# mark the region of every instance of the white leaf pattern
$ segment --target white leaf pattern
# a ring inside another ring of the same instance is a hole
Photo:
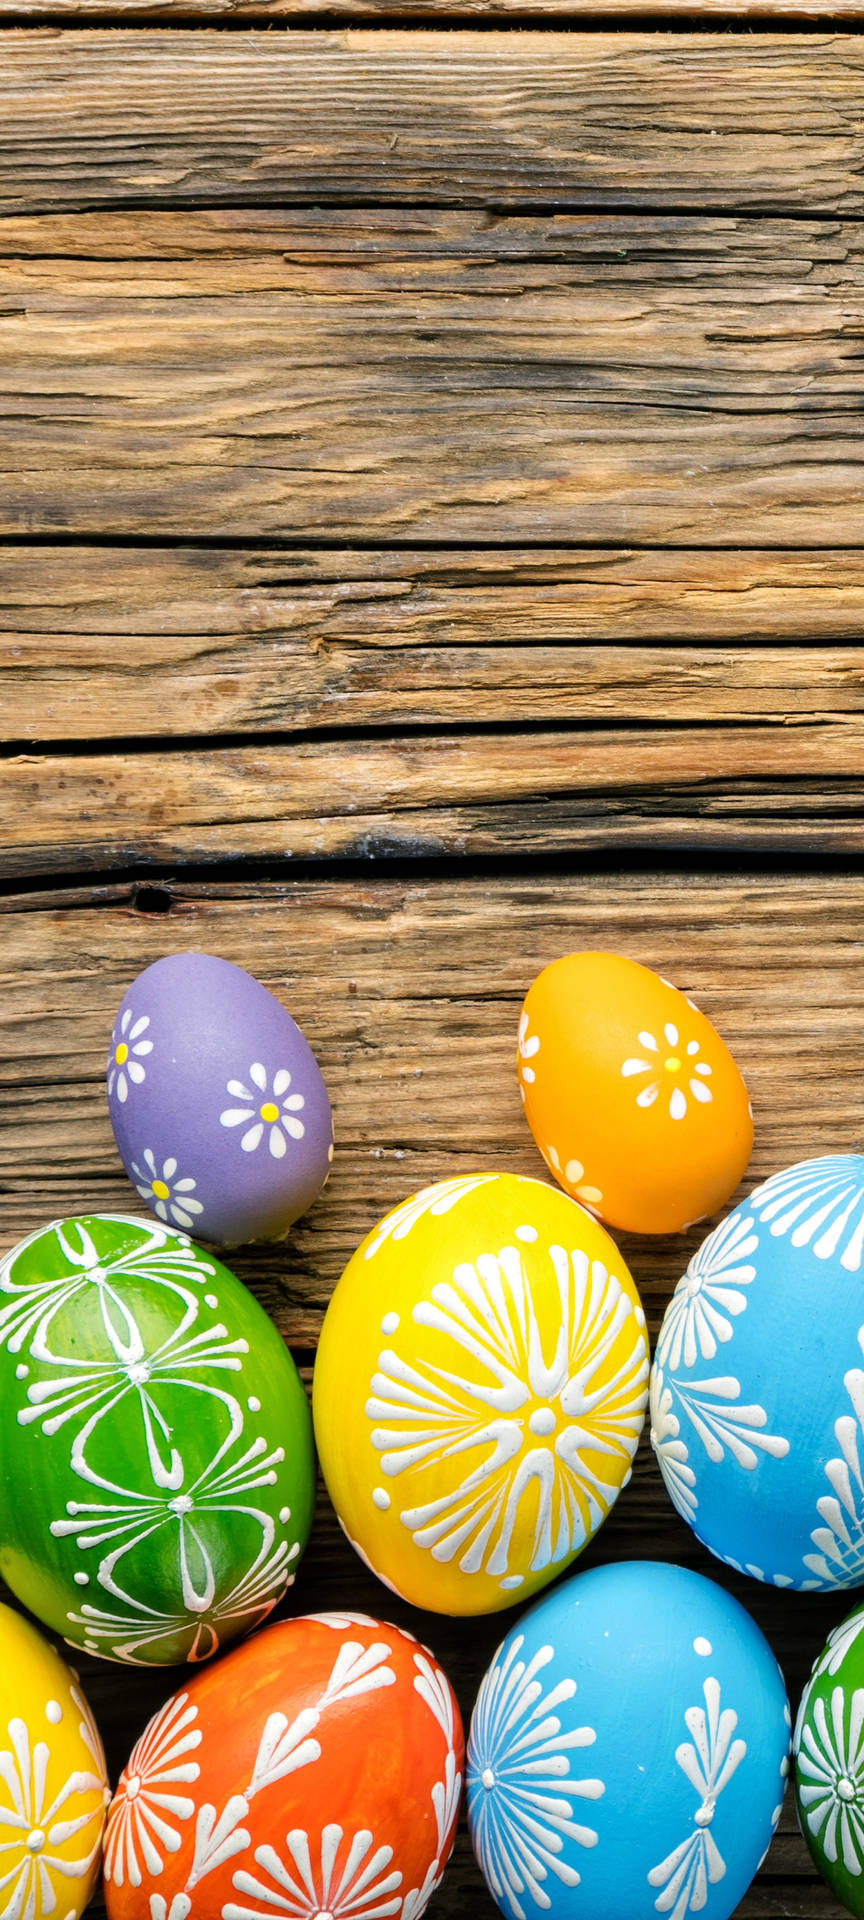
[[[684,1717],[691,1740],[677,1747],[675,1759],[698,1798],[692,1833],[662,1861],[648,1872],[649,1886],[660,1889],[654,1903],[656,1911],[675,1920],[683,1920],[685,1913],[701,1911],[706,1906],[709,1885],[714,1885],[725,1876],[726,1866],[710,1830],[719,1798],[748,1751],[744,1739],[733,1739],[739,1716],[730,1708],[721,1710],[721,1688],[716,1678],[710,1677],[703,1684],[704,1707],[688,1707]]]

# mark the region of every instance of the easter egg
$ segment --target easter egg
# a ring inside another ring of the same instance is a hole
[[[385,1915],[417,1920],[441,1879],[451,1849],[458,1813],[464,1757],[460,1714],[448,1680],[432,1654],[409,1634],[365,1615],[330,1613],[280,1622],[197,1675],[156,1714],[133,1750],[110,1808],[105,1854],[105,1893],[109,1920],[269,1920],[276,1914],[317,1920],[372,1920]]]
[[[102,1836],[109,1793],[101,1741],[91,1713],[76,1677],[30,1623],[6,1606],[0,1604],[0,1914],[7,1920],[79,1920],[95,1889],[100,1870]]]
[[[138,975],[121,1002],[111,1037],[107,1083],[110,1118],[123,1164],[142,1201],[163,1221],[220,1245],[281,1237],[314,1200],[327,1178],[334,1149],[330,1104],[317,1061],[297,1025],[275,997],[245,971],[220,958],[197,952],[165,956]]]
[[[679,1283],[662,1322],[651,1377],[651,1436],[670,1497],[702,1541],[727,1564],[765,1582],[802,1589],[849,1588],[864,1582],[864,1158],[851,1153],[804,1162],[769,1178],[705,1239]]]
[[[703,1914],[706,1920],[729,1920],[761,1862],[779,1818],[788,1764],[790,1718],[782,1676],[765,1638],[742,1607],[710,1580],[671,1565],[632,1562],[604,1567],[573,1577],[535,1605],[506,1636],[483,1680],[471,1720],[466,1771],[471,1841],[488,1886],[502,1912],[513,1920],[571,1920],[576,1914],[598,1920]]]
[[[296,1368],[270,1319],[235,1277],[181,1234],[147,1218],[97,1215],[63,1220],[30,1235],[0,1263],[0,1574],[32,1613],[72,1643],[117,1660],[158,1665],[205,1658],[265,1617],[289,1586],[311,1521],[315,1476],[309,1407]]]
[[[521,1014],[517,1050],[519,1088],[530,1130],[555,1179],[570,1194],[615,1228],[649,1234],[676,1232],[717,1210],[731,1195],[748,1164],[754,1135],[747,1092],[735,1062],[710,1022],[685,995],[645,967],[624,956],[587,951],[556,959],[539,974],[528,991]]]
[[[486,1613],[525,1598],[552,1579],[588,1543],[628,1479],[643,1421],[648,1363],[644,1315],[629,1271],[601,1226],[554,1187],[510,1174],[482,1173],[434,1184],[393,1211],[368,1235],[347,1265],[325,1315],[314,1374],[313,1409],[322,1469],[336,1512],[351,1541],[378,1576],[416,1606],[452,1614]]]
[[[816,1865],[837,1898],[855,1915],[864,1916],[864,1649],[864,1606],[860,1605],[833,1630],[814,1666],[801,1700],[794,1733],[795,1787],[799,1824]]]

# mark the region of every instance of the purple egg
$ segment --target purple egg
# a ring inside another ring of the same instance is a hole
[[[199,1238],[222,1245],[279,1238],[312,1203],[325,1182],[334,1153],[330,1103],[317,1062],[299,1027],[273,995],[245,971],[220,958],[196,952],[164,957],[138,975],[122,1001],[112,1032],[107,1082],[110,1117],[123,1164],[140,1197],[160,1219]]]

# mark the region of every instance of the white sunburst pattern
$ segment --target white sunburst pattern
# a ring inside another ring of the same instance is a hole
[[[700,1043],[695,1039],[684,1039],[674,1022],[666,1022],[660,1039],[653,1033],[644,1029],[637,1034],[640,1053],[626,1058],[620,1068],[621,1077],[641,1082],[634,1098],[639,1109],[649,1109],[659,1101],[672,1121],[681,1121],[688,1113],[688,1098],[698,1106],[711,1104],[713,1097],[708,1081],[713,1073],[710,1064],[701,1058]]]
[[[427,1213],[435,1218],[445,1216],[465,1196],[497,1178],[496,1174],[482,1174],[455,1178],[434,1184],[420,1191],[389,1213],[374,1232],[364,1252],[364,1259],[370,1260],[387,1240],[401,1242]]]
[[[455,1267],[451,1283],[437,1285],[413,1310],[413,1322],[447,1337],[454,1357],[449,1367],[406,1360],[392,1348],[382,1351],[366,1409],[383,1475],[392,1481],[407,1473],[412,1487],[422,1482],[422,1468],[474,1454],[475,1463],[448,1493],[402,1508],[400,1517],[418,1545],[443,1562],[456,1559],[463,1573],[484,1572],[512,1589],[523,1583],[524,1571],[512,1572],[510,1554],[523,1500],[534,1514],[531,1571],[565,1560],[578,1550],[608,1511],[637,1447],[647,1396],[648,1357],[643,1314],[603,1264],[555,1245],[548,1248],[560,1302],[551,1353],[544,1345],[532,1291],[519,1251],[512,1246]],[[601,1478],[585,1456],[605,1456],[613,1465],[614,1485]],[[616,1344],[624,1357],[616,1364],[609,1358]]]
[[[812,1666],[811,1682],[825,1676],[834,1677],[838,1672],[848,1653],[864,1631],[864,1605],[862,1605],[831,1630],[824,1649]]]
[[[692,1367],[700,1357],[708,1361],[715,1357],[719,1344],[727,1344],[732,1337],[732,1321],[747,1309],[747,1291],[757,1274],[751,1258],[759,1244],[750,1216],[733,1213],[708,1236],[691,1260],[667,1308],[658,1345],[658,1358],[665,1369],[675,1370],[683,1363]]]
[[[31,1340],[38,1348],[46,1345],[54,1319],[74,1299],[78,1313],[88,1295],[115,1345],[123,1347],[132,1336],[129,1311],[115,1283],[142,1280],[171,1292],[193,1320],[199,1304],[188,1283],[203,1287],[215,1276],[212,1264],[177,1231],[135,1216],[114,1215],[97,1218],[82,1218],[57,1222],[28,1236],[0,1264],[0,1345],[15,1355]],[[45,1239],[48,1271],[62,1255],[60,1271],[46,1280],[20,1279],[19,1274],[28,1270],[30,1250]],[[112,1230],[119,1226],[130,1229],[130,1243],[124,1251],[110,1253],[99,1245],[100,1230],[105,1224]]]
[[[704,1707],[690,1706],[683,1716],[691,1739],[678,1747],[674,1759],[696,1794],[698,1803],[693,1816],[694,1825],[687,1838],[647,1874],[649,1885],[658,1891],[654,1904],[656,1911],[672,1920],[683,1920],[687,1912],[700,1912],[707,1904],[708,1890],[725,1876],[726,1866],[711,1830],[719,1798],[748,1751],[745,1740],[733,1738],[738,1725],[738,1714],[730,1708],[721,1709],[721,1688],[716,1678],[710,1677],[703,1684]]]
[[[727,1449],[739,1466],[750,1472],[757,1468],[759,1451],[780,1460],[789,1453],[789,1441],[783,1436],[765,1432],[767,1414],[761,1404],[742,1404],[740,1382],[733,1376],[719,1376],[702,1380],[672,1381],[673,1397],[693,1427],[709,1459],[716,1464],[722,1460]]]
[[[468,1747],[468,1816],[472,1840],[482,1871],[499,1905],[504,1902],[514,1920],[527,1920],[526,1899],[544,1910],[551,1904],[547,1887],[551,1875],[570,1890],[580,1884],[580,1873],[563,1855],[565,1840],[587,1849],[597,1845],[597,1830],[576,1818],[579,1800],[598,1801],[606,1790],[602,1779],[571,1776],[571,1755],[594,1744],[597,1736],[591,1726],[564,1727],[559,1711],[577,1695],[576,1681],[567,1676],[545,1691],[546,1679],[541,1677],[555,1657],[552,1645],[542,1646],[527,1663],[520,1658],[525,1637],[517,1633],[498,1650],[480,1688],[472,1719]]]
[[[674,1411],[673,1394],[665,1382],[662,1368],[655,1362],[651,1375],[650,1398],[650,1438],[667,1491],[673,1504],[685,1520],[691,1521],[698,1508],[695,1473],[689,1462],[689,1450],[681,1434],[680,1423]]]
[[[166,1853],[177,1853],[182,1843],[182,1828],[195,1814],[195,1802],[187,1790],[199,1779],[200,1765],[194,1756],[202,1741],[197,1705],[190,1705],[186,1692],[171,1698],[152,1720],[133,1749],[110,1807],[105,1843],[104,1870],[106,1881],[119,1887],[125,1884],[138,1889],[146,1872],[157,1876],[164,1867]]]
[[[817,1511],[823,1524],[812,1531],[811,1539],[816,1552],[804,1555],[804,1564],[815,1578],[806,1585],[848,1587],[859,1585],[864,1577],[864,1473],[861,1456],[861,1442],[864,1431],[864,1371],[852,1368],[843,1377],[853,1411],[835,1420],[834,1431],[840,1453],[825,1464],[825,1474],[830,1490],[817,1501]],[[859,1344],[864,1352],[864,1327],[858,1333]]]
[[[230,1901],[222,1909],[222,1920],[266,1920],[277,1914],[294,1920],[363,1920],[380,1920],[397,1914],[402,1906],[402,1872],[392,1867],[393,1849],[388,1845],[376,1846],[372,1832],[364,1828],[347,1839],[342,1826],[332,1822],[323,1828],[313,1850],[309,1832],[297,1828],[287,1833],[283,1855],[270,1844],[255,1848],[256,1875],[243,1868],[234,1875],[233,1886],[242,1901]]]
[[[190,1617],[187,1609],[162,1610],[129,1600],[124,1611],[105,1609],[83,1601],[79,1610],[68,1613],[68,1623],[82,1634],[85,1650],[120,1663],[137,1665],[158,1664],[168,1642],[170,1658],[175,1659],[182,1644],[182,1657],[193,1664],[208,1660],[218,1651],[224,1637],[232,1639],[263,1623],[294,1581],[293,1565],[300,1553],[300,1543],[283,1538],[272,1546],[267,1537],[253,1562],[227,1593],[214,1599],[205,1619]]]
[[[830,1715],[823,1698],[818,1694],[809,1713],[804,1697],[797,1757],[798,1794],[809,1831],[819,1839],[829,1862],[834,1864],[840,1859],[850,1876],[859,1877],[864,1866],[864,1689],[855,1689],[849,1697],[839,1685],[831,1692]]]
[[[100,1849],[104,1812],[104,1776],[77,1771],[70,1774],[58,1792],[50,1796],[47,1783],[51,1757],[49,1745],[39,1740],[32,1746],[26,1722],[14,1717],[5,1728],[9,1746],[0,1750],[0,1788],[8,1797],[8,1804],[0,1806],[0,1895],[6,1920],[30,1920],[57,1910],[57,1880],[85,1880],[94,1868]],[[79,1835],[83,1851],[74,1857],[55,1851]],[[87,1805],[87,1797],[95,1793],[99,1798]]]
[[[776,1174],[753,1192],[747,1204],[774,1237],[788,1238],[794,1248],[808,1247],[817,1259],[825,1261],[839,1253],[840,1265],[849,1272],[860,1273],[864,1256],[864,1156],[851,1154],[818,1158]]]

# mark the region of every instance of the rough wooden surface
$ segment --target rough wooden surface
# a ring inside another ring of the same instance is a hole
[[[7,421],[0,452],[0,534],[310,539],[325,531],[347,542],[609,541],[685,546],[860,545],[864,451],[859,374],[864,251],[858,224],[670,217],[491,218],[486,214],[267,216],[248,228],[243,215],[190,218],[176,209],[170,216],[86,218],[75,233],[67,221],[9,221],[0,266],[0,403]],[[99,85],[98,43],[109,77],[123,68],[114,36],[80,34],[74,57]],[[177,40],[191,40],[192,79],[203,35],[142,35],[132,44],[158,42],[171,74]],[[864,84],[864,41],[840,43],[861,67],[845,84]],[[363,36],[332,36],[335,60],[360,57],[341,48]],[[361,74],[354,121],[366,127]],[[296,68],[297,85],[326,87]],[[32,53],[35,38],[4,39]],[[0,68],[0,96],[16,63]],[[0,104],[0,184],[5,127]],[[368,51],[370,79],[383,67]],[[28,178],[40,161],[28,148]],[[729,59],[725,39],[711,53]]]
[[[50,29],[4,33],[0,83],[0,210],[28,212],[176,203],[217,206],[396,202],[550,210],[612,206],[859,214],[864,206],[857,106],[864,73],[864,41],[851,34],[607,33],[486,32],[480,47],[471,31],[365,31],[217,34],[144,28],[119,41],[116,31]]]

